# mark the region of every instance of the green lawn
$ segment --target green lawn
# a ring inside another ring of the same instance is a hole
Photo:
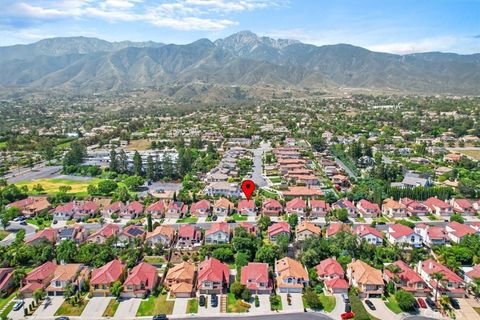
[[[117,299],[111,299],[109,303],[103,314],[103,317],[113,317],[119,305],[119,301],[115,300]]]
[[[414,221],[421,221],[421,219],[419,217],[415,216],[409,216],[408,219]]]
[[[324,311],[327,312],[331,312],[335,309],[336,301],[334,296],[328,296],[323,293],[322,293],[318,295],[321,302],[324,308]]]
[[[382,217],[372,219],[374,220],[372,221],[379,222],[389,222],[389,218],[388,220],[387,218],[382,216]]]
[[[349,298],[351,306],[352,311],[355,313],[355,320],[370,320],[371,318],[361,301],[357,294],[357,293],[350,289],[349,294]]]
[[[272,183],[281,183],[282,180],[281,177],[275,176],[270,176],[272,177],[268,177]]]
[[[33,187],[39,184],[44,188],[43,194],[55,194],[59,192],[59,186],[70,186],[72,189],[67,193],[78,195],[87,195],[87,189],[88,185],[93,184],[97,184],[103,179],[94,178],[80,181],[76,180],[55,178],[49,179],[39,179],[28,181],[22,181],[15,184],[19,187],[27,186],[30,194],[37,194],[33,191]]]
[[[227,300],[227,313],[242,313],[246,312],[249,308],[245,306],[243,301],[239,299],[237,300],[234,295],[233,293],[228,293]]]
[[[163,264],[165,261],[164,257],[160,256],[145,256],[143,260],[148,263],[153,264]]]
[[[16,291],[12,293],[12,294],[5,298],[0,298],[0,309],[1,309],[16,296],[17,292]]]
[[[385,304],[390,310],[396,314],[398,314],[402,312],[402,311],[399,306],[394,295],[390,295],[385,303]]]
[[[260,189],[260,192],[264,197],[268,198],[277,199],[278,196],[277,193],[271,192],[264,189]]]
[[[188,314],[194,314],[198,313],[198,300],[196,299],[190,299],[188,302],[186,312]]]
[[[192,216],[183,218],[177,220],[176,223],[194,223],[198,221],[198,217]]]
[[[169,315],[173,313],[174,301],[166,301],[166,294],[161,294],[156,297],[152,295],[146,300],[142,301],[137,312],[137,316],[150,316],[158,314],[165,314]]]
[[[76,306],[71,305],[69,302],[65,301],[62,304],[59,308],[55,313],[55,316],[80,316],[85,308],[88,302],[86,299],[82,299]]]
[[[8,314],[12,311],[13,307],[15,304],[15,302],[11,302],[3,311],[0,315],[0,318],[3,319],[7,319]]]
[[[51,226],[52,220],[44,219],[40,219],[37,217],[33,218],[31,218],[26,220],[27,223],[30,224],[37,226],[39,229],[40,230],[47,228]]]
[[[367,221],[362,217],[358,217],[354,219],[358,222],[364,223]]]
[[[0,230],[0,241],[7,237],[10,233],[10,232],[4,230]]]
[[[248,220],[248,216],[244,215],[241,215],[237,213],[236,213],[230,217],[232,218],[236,221],[246,221]]]
[[[434,215],[430,214],[429,215],[428,213],[427,218],[432,221],[436,221],[437,219]]]

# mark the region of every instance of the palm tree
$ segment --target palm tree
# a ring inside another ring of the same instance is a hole
[[[439,272],[433,272],[431,278],[432,278],[436,281],[435,298],[435,302],[437,302],[438,298],[438,290],[440,282],[444,280],[444,274]]]

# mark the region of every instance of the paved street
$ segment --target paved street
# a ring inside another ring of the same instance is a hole
[[[112,298],[110,297],[92,297],[83,311],[82,316],[83,317],[87,319],[89,319],[97,317],[102,317],[103,314],[109,303]]]
[[[56,176],[62,168],[62,166],[46,166],[42,163],[31,169],[29,168],[21,168],[9,174],[5,177],[9,183],[15,183],[21,181],[29,181],[37,179],[51,178]]]
[[[120,302],[120,303],[116,312],[114,316],[115,319],[119,319],[132,318],[136,317],[136,314],[142,300],[143,299],[137,298],[129,298],[131,299],[126,299]]]
[[[253,163],[252,179],[258,187],[263,187],[268,185],[267,181],[266,181],[262,175],[263,169],[263,155],[265,151],[267,146],[265,145],[261,145],[260,147],[254,150]]]

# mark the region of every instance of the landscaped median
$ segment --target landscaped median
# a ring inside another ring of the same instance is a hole
[[[139,308],[137,312],[137,316],[150,316],[158,314],[165,314],[169,315],[172,314],[174,306],[174,301],[166,301],[167,295],[166,293],[162,293],[157,296],[151,295],[148,299],[141,302]]]

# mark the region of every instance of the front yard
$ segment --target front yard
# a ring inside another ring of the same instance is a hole
[[[77,305],[73,305],[69,303],[66,299],[55,313],[55,316],[80,316],[88,303],[87,299],[83,299],[79,301]]]
[[[358,295],[354,290],[350,290],[348,295],[349,297],[350,302],[352,311],[355,313],[355,320],[368,320],[372,319],[368,313]]]
[[[243,313],[248,311],[250,307],[249,308],[249,304],[240,299],[236,299],[233,293],[228,293],[227,300],[227,312],[230,313]]]
[[[150,316],[158,314],[168,314],[166,315],[172,314],[174,305],[174,301],[166,301],[167,294],[161,294],[156,297],[152,295],[146,300],[143,300],[140,304],[139,308],[137,312],[137,316]]]
[[[326,294],[322,293],[318,295],[321,302],[323,306],[325,312],[332,312],[335,308],[336,304],[336,300],[334,296],[324,295]]]
[[[231,219],[232,217],[235,221],[239,222],[237,221],[246,221],[248,220],[248,216],[244,215],[241,215],[237,213],[236,213],[231,216]]]
[[[398,314],[402,312],[401,308],[400,308],[396,299],[394,295],[390,295],[385,302],[385,304],[390,310],[396,314]]]
[[[188,217],[185,217],[177,220],[176,223],[194,223],[198,221],[198,217],[192,216]]]
[[[17,292],[16,291],[14,292],[5,298],[0,298],[0,310],[16,296]]]
[[[191,299],[188,301],[186,313],[189,314],[194,314],[198,313],[198,300],[196,299]]]
[[[113,317],[119,305],[119,301],[116,299],[111,299],[108,305],[103,314],[103,317]]]

